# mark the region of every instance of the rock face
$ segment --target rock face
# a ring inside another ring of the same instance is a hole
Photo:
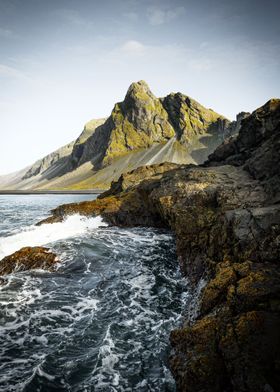
[[[246,118],[250,116],[250,113],[248,112],[241,112],[236,116],[236,120],[231,122],[227,128],[226,127],[225,137],[228,138],[231,136],[234,136],[238,134],[241,128],[242,121]]]
[[[151,91],[145,81],[139,81],[131,84],[123,101],[115,104],[111,114],[107,119],[93,120],[86,124],[84,130],[77,140],[36,162],[23,173],[0,179],[0,188],[8,189],[108,189],[112,180],[116,180],[124,173],[142,166],[167,162],[183,164],[188,163],[198,164],[204,162],[208,156],[227,136],[236,133],[236,126],[225,118],[211,109],[207,109],[191,98],[180,93],[173,93],[164,98],[157,98]]]
[[[149,148],[155,143],[162,143],[167,141],[176,135],[171,125],[168,121],[168,116],[158,99],[154,96],[145,82],[142,81],[137,83],[133,83],[129,88],[124,101],[115,105],[111,115],[100,131],[102,138],[102,143],[96,139],[95,134],[88,142],[91,146],[81,158],[81,163],[93,159],[97,167],[110,164],[114,158],[124,155],[133,150]],[[101,145],[99,150],[97,145]]]
[[[236,166],[244,166],[244,169],[249,172],[252,177],[260,181],[266,189],[267,197],[273,202],[279,202],[280,190],[280,176],[279,167],[280,145],[279,139],[280,127],[280,122],[279,99],[272,99],[263,106],[255,111],[252,116],[246,118],[243,122],[243,126],[238,137],[233,137],[219,147],[209,158],[208,165],[213,165],[230,164]]]
[[[21,179],[25,180],[38,175],[44,173],[50,169],[54,171],[61,168],[66,163],[69,156],[72,151],[75,142],[72,142],[64,146],[52,153],[46,156],[42,159],[35,162],[26,172]]]
[[[229,128],[229,121],[224,117],[219,115],[210,109],[207,109],[191,98],[180,93],[171,94],[161,100],[162,103],[168,114],[171,123],[176,132],[177,136],[181,143],[185,143],[188,145],[195,145],[201,135],[206,136],[205,133],[219,136],[223,138],[226,130]]]
[[[100,119],[92,120],[85,124],[83,131],[80,135],[76,140],[73,146],[70,156],[68,160],[68,166],[66,170],[65,169],[66,172],[71,170],[75,167],[77,167],[83,155],[87,145],[87,140],[94,135],[95,132],[99,133],[98,132],[98,128],[105,123],[106,119],[107,118],[104,118]]]
[[[51,271],[55,268],[54,267],[58,260],[54,253],[50,252],[48,248],[40,247],[25,247],[16,252],[11,255],[7,256],[0,261],[0,276],[10,274],[10,273],[24,271],[34,269],[43,269]]]
[[[103,198],[114,195],[120,193],[141,183],[143,180],[151,178],[161,178],[164,172],[176,169],[178,165],[171,163],[162,163],[157,165],[143,166],[138,168],[130,172],[122,174],[117,181],[112,182],[111,186],[109,190],[99,195],[99,198]]]
[[[62,219],[65,215],[78,212],[82,214],[101,215],[110,223],[122,226],[145,225],[170,227],[176,234],[178,256],[182,271],[188,278],[195,289],[203,278],[206,282],[200,296],[198,309],[192,317],[188,317],[181,328],[172,332],[171,341],[173,348],[170,364],[179,392],[222,392],[226,391],[243,392],[279,391],[280,381],[280,213],[279,193],[280,153],[279,148],[280,142],[280,100],[273,99],[242,121],[240,133],[217,149],[202,166],[186,165],[158,166],[139,169],[121,177],[106,194],[95,201],[61,206],[54,210],[50,221]]]

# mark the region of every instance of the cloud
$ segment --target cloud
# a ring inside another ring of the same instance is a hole
[[[194,50],[183,45],[173,44],[164,44],[160,45],[148,44],[134,40],[129,40],[114,49],[105,56],[107,61],[118,62],[123,62],[131,60],[135,61],[139,64],[140,60],[148,64],[157,64],[160,68],[164,62],[164,64],[174,64],[186,66],[186,69],[197,72],[203,72],[211,70],[215,67],[215,63],[209,54],[204,52],[203,50]]]
[[[276,67],[279,63],[279,57],[274,54],[280,52],[278,47],[269,47],[263,43],[256,43],[254,45],[244,42],[240,43],[237,48],[233,49],[229,42],[222,45],[212,45],[206,41],[194,48],[186,44],[182,45],[176,44],[153,44],[135,40],[128,40],[109,51],[104,51],[102,55],[99,57],[99,61],[108,64],[113,64],[125,67],[129,64],[129,66],[135,65],[138,67],[142,64],[158,67],[160,70],[163,66],[176,67],[180,67],[194,74],[209,74],[217,72],[220,70],[234,70],[235,74],[246,71],[249,67],[253,69],[264,69],[267,67]]]
[[[134,40],[128,40],[130,41],[126,41],[121,47],[121,51],[127,54],[133,54],[140,55],[144,54],[147,48],[145,45],[138,41]]]
[[[136,68],[143,67],[149,69],[149,67],[161,69],[166,66],[172,67],[181,66],[187,66],[187,59],[190,58],[190,51],[182,45],[174,44],[166,44],[158,45],[145,43],[135,40],[128,40],[117,46],[110,51],[103,51],[103,54],[98,57],[99,62],[107,66],[121,67]]]
[[[199,47],[195,54],[195,58],[190,61],[190,66],[193,70],[200,71],[206,71],[215,69],[228,69],[235,70],[236,73],[247,72],[248,69],[253,70],[264,70],[268,68],[270,69],[279,67],[280,57],[280,45],[278,44],[268,43],[264,41],[247,41],[241,36],[238,42],[233,42],[229,40],[225,41],[221,44],[212,45],[207,42],[203,42]]]
[[[179,7],[169,8],[162,8],[154,6],[153,7],[149,7],[147,10],[147,16],[150,24],[154,26],[155,26],[170,22],[170,21],[175,19],[185,13],[185,9],[183,6]]]
[[[28,77],[21,71],[13,67],[8,66],[4,64],[0,64],[0,77],[10,78],[23,79],[28,79]]]

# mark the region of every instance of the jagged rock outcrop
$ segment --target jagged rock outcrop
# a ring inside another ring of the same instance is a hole
[[[171,341],[173,349],[170,364],[179,392],[249,392],[278,391],[280,383],[280,208],[279,200],[280,145],[280,100],[273,99],[243,120],[239,135],[217,149],[203,166],[181,165],[160,171],[159,167],[143,169],[143,181],[139,183],[140,170],[131,173],[113,184],[109,192],[95,201],[61,206],[53,211],[53,215],[48,221],[61,220],[65,215],[77,212],[88,215],[102,215],[107,222],[121,226],[146,225],[171,227],[176,235],[178,257],[183,272],[195,288],[203,278],[206,283],[201,295],[196,315],[187,319],[182,327],[172,332]]]
[[[56,263],[58,262],[58,258],[54,253],[50,252],[48,248],[42,247],[25,247],[2,259],[0,263],[0,276],[5,275],[16,272],[20,272],[29,270],[34,269],[42,269],[46,270],[53,271]]]
[[[28,179],[42,173],[46,172],[49,168],[53,168],[57,165],[63,166],[67,161],[67,159],[70,155],[72,151],[74,144],[74,142],[72,142],[49,154],[42,159],[39,160],[34,163],[26,172],[23,176],[22,178],[23,180]]]
[[[73,148],[70,155],[68,165],[68,169],[67,171],[71,170],[76,167],[77,167],[87,147],[86,141],[96,132],[99,127],[105,123],[106,119],[107,118],[103,118],[101,119],[94,119],[85,124],[83,131],[74,143]],[[102,142],[100,139],[100,143]]]
[[[230,138],[228,137],[234,136],[238,134],[241,128],[242,121],[246,118],[250,116],[251,113],[247,112],[240,112],[240,113],[236,115],[236,120],[231,122],[226,128],[225,133],[225,139]]]
[[[279,139],[280,127],[279,99],[272,99],[263,106],[255,111],[252,116],[246,118],[243,122],[243,126],[238,137],[234,137],[230,139],[217,148],[215,152],[210,156],[207,164],[212,165],[230,164],[236,166],[244,166],[244,169],[248,171],[252,177],[261,181],[267,192],[267,197],[271,199],[275,202],[279,202],[280,190],[280,174],[279,167],[280,145]]]
[[[235,132],[235,128],[227,119],[211,110],[206,108],[191,98],[180,93],[173,93],[164,98],[157,98],[151,91],[146,82],[141,81],[131,84],[123,101],[115,104],[111,114],[107,119],[93,120],[86,124],[83,132],[77,140],[38,161],[24,172],[9,181],[6,177],[2,189],[108,189],[111,182],[117,180],[121,174],[142,166],[167,162],[183,164],[188,163],[198,164],[204,162],[210,153],[230,134]]]
[[[210,134],[217,134],[222,136],[227,128],[229,128],[230,121],[219,115],[210,109],[207,109],[193,99],[180,93],[173,93],[160,100],[161,101],[169,116],[169,120],[176,131],[178,138],[182,142],[189,144],[193,144],[194,137],[198,137],[207,131]]]
[[[161,178],[163,173],[177,168],[178,165],[171,163],[167,163],[155,164],[157,165],[142,166],[130,172],[122,174],[117,181],[113,181],[109,190],[102,193],[98,198],[105,198],[105,197],[120,193],[139,184],[144,180],[150,178],[157,179]]]

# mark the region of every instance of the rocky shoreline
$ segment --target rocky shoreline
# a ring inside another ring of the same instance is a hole
[[[121,176],[119,180],[113,183],[110,190],[100,196],[97,200],[63,205],[52,211],[52,216],[39,224],[62,221],[66,215],[77,213],[90,216],[101,215],[110,224],[122,226],[150,226],[171,228],[176,236],[178,257],[182,271],[190,280],[195,290],[201,279],[205,279],[206,284],[201,293],[198,312],[194,319],[187,319],[182,327],[171,334],[172,354],[170,364],[179,392],[234,391],[275,392],[279,390],[280,380],[280,271],[279,263],[280,242],[280,100],[273,99],[243,120],[239,135],[222,144],[209,158],[205,164],[199,166],[189,165],[162,164],[139,168],[132,172]]]

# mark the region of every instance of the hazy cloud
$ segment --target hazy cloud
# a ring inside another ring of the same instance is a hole
[[[121,51],[122,51],[128,54],[134,54],[141,55],[145,53],[146,47],[145,45],[138,41],[132,40],[128,40],[130,41],[126,41],[121,47]]]
[[[191,52],[184,47],[184,46],[176,44],[171,45],[167,44],[159,45],[154,45],[148,44],[135,40],[128,40],[114,49],[109,52],[104,52],[100,59],[102,61],[109,63],[119,63],[128,59],[128,58],[135,59],[138,63],[139,58],[148,65],[148,64],[152,65],[156,59],[158,64],[159,63],[168,59],[169,62],[172,58],[172,63],[179,63],[186,62],[187,56]]]
[[[147,16],[150,24],[155,26],[163,24],[175,19],[185,13],[185,9],[183,6],[171,8],[166,8],[154,6],[153,7],[149,7],[147,10]]]
[[[188,67],[188,59],[191,58],[191,51],[185,48],[184,46],[176,44],[168,44],[156,45],[133,40],[128,40],[118,46],[110,51],[104,51],[102,55],[99,56],[98,60],[105,71],[106,67],[109,69],[113,68],[115,70],[129,69],[133,74],[137,74],[136,79],[144,78],[143,74],[152,73],[160,71],[162,73],[164,68],[169,73],[173,69],[177,69],[177,67]]]
[[[27,80],[28,78],[23,72],[13,67],[8,66],[4,64],[0,64],[0,77],[10,78],[25,79]]]

